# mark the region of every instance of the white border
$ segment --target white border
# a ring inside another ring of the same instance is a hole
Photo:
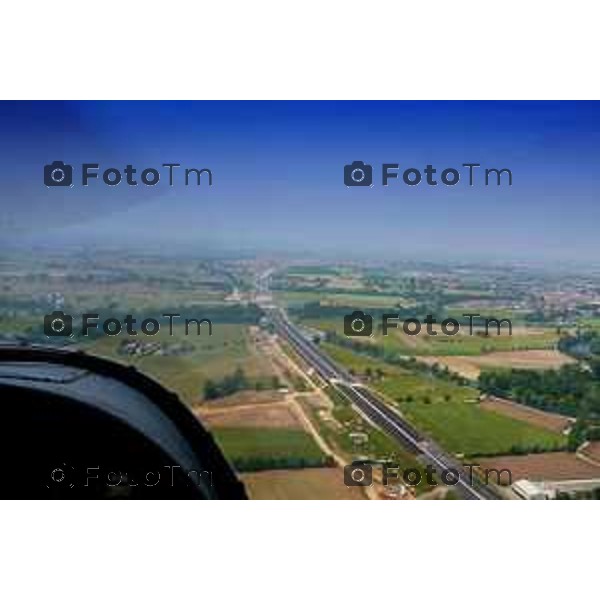
[[[280,600],[287,597],[309,599],[386,597],[482,599],[531,597],[548,599],[593,597],[597,585],[597,555],[594,542],[598,539],[597,505],[592,502],[405,502],[399,501],[207,502],[5,502],[0,516],[2,573],[0,591],[5,598],[173,598],[254,598]],[[579,531],[589,544],[578,545]]]
[[[100,4],[61,0],[52,2],[8,2],[2,6],[0,97],[18,99],[125,99],[137,98],[172,99],[529,99],[533,98],[582,99],[599,98],[600,80],[597,76],[597,11],[593,2],[583,0],[534,2],[520,0],[486,3],[476,0],[409,2],[365,0],[283,2],[279,0],[204,2],[146,0],[142,3],[106,0]]]

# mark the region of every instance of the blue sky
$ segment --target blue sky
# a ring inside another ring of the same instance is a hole
[[[597,225],[600,214],[600,102],[312,102],[0,102],[0,165],[2,214],[0,232],[3,240],[49,240],[58,243],[182,245],[200,249],[269,251],[321,255],[429,258],[442,257],[511,260],[575,260],[595,263],[600,249]],[[106,186],[97,181],[87,188],[45,188],[42,178],[43,166],[55,159],[69,163],[98,162],[102,168],[132,165],[140,170],[167,162],[212,169],[215,184],[210,188]],[[408,187],[397,181],[384,189],[377,178],[382,162],[400,163],[401,169],[431,165],[439,170],[469,162],[513,170],[513,187],[494,187],[460,185]],[[357,159],[374,165],[377,183],[371,188],[346,188],[343,184],[343,165]]]

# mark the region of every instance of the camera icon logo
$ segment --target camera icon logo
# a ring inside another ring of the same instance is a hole
[[[47,337],[68,337],[72,336],[72,315],[67,315],[61,311],[55,311],[52,313],[44,316],[44,332]]]
[[[367,487],[372,485],[372,467],[370,464],[358,463],[353,463],[344,467],[344,482],[346,486],[351,487],[356,486]]]
[[[344,183],[347,187],[362,186],[372,186],[372,166],[368,165],[361,161],[354,161],[353,163],[344,166]]]
[[[49,475],[49,479],[46,485],[47,488],[55,488],[59,487],[64,488],[68,487],[73,488],[75,487],[75,483],[73,482],[75,471],[74,467],[64,462],[52,470]]]
[[[349,337],[356,337],[360,336],[369,337],[373,334],[373,319],[371,315],[366,314],[362,311],[355,311],[352,313],[344,316],[344,334]]]
[[[61,161],[55,161],[50,164],[44,166],[44,184],[48,187],[55,187],[59,186],[66,187],[71,187],[73,178],[73,167]]]

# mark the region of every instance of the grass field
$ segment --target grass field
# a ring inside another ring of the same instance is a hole
[[[590,317],[588,318],[580,319],[577,324],[583,329],[600,330],[600,317]]]
[[[555,348],[560,336],[554,328],[538,328],[513,327],[513,335],[508,335],[508,328],[504,325],[499,336],[493,324],[489,326],[489,335],[485,336],[482,328],[473,327],[473,335],[469,335],[469,326],[463,326],[455,336],[444,335],[439,325],[433,325],[432,329],[438,335],[427,335],[426,324],[422,323],[421,332],[417,335],[407,335],[402,329],[402,322],[395,322],[400,326],[396,329],[390,329],[388,336],[383,336],[378,328],[380,323],[374,319],[372,337],[355,337],[354,341],[381,345],[387,349],[402,355],[423,356],[479,356],[488,353],[506,351],[542,350]],[[334,332],[343,337],[343,318],[338,319],[306,319],[301,323],[319,330]]]
[[[480,403],[481,407],[487,410],[506,415],[520,421],[526,422],[557,433],[563,433],[571,424],[571,420],[564,416],[540,410],[508,400],[488,396],[488,398]]]
[[[323,278],[330,277],[336,277],[342,275],[352,273],[348,268],[329,265],[296,265],[287,268],[285,272],[286,276],[291,277],[319,277]]]
[[[168,327],[164,328],[155,336],[143,340],[170,343],[190,342],[195,346],[192,353],[181,356],[168,356],[154,355],[138,357],[119,354],[118,349],[124,337],[101,337],[83,348],[87,351],[114,360],[134,365],[143,372],[155,378],[164,385],[179,394],[183,400],[189,403],[202,398],[204,382],[209,378],[217,379],[232,373],[239,365],[249,378],[271,377],[273,373],[267,360],[261,359],[250,351],[247,326],[240,324],[217,324],[213,325],[213,335],[191,335],[185,336],[183,328],[174,327],[174,337],[169,336]]]
[[[309,434],[301,430],[262,428],[248,428],[215,428],[211,430],[216,440],[228,459],[238,471],[254,471],[267,469],[313,467],[325,466],[330,462],[327,456],[323,453]]]
[[[452,400],[463,401],[475,401],[478,397],[478,391],[474,388],[458,385],[452,382],[399,367],[390,365],[378,360],[370,358],[340,347],[331,344],[323,343],[322,346],[334,360],[359,375],[364,374],[366,369],[373,371],[379,370],[383,374],[374,385],[391,399],[405,398],[409,396],[416,400],[441,399],[448,397]]]
[[[506,319],[510,319],[513,325],[523,324],[524,319],[524,315],[523,311],[519,311],[503,307],[490,307],[477,302],[477,300],[473,300],[467,305],[462,305],[448,304],[445,317],[450,318],[454,318],[458,320],[462,319],[464,314],[478,314],[485,315],[489,318]]]
[[[414,355],[463,356],[477,356],[493,352],[553,349],[557,344],[559,337],[554,330],[541,331],[537,330],[528,331],[521,329],[511,335],[506,334],[496,335],[495,330],[493,334],[487,336],[474,334],[468,335],[468,328],[465,333],[460,333],[454,336],[420,334],[416,336],[409,336],[402,332],[397,331],[383,342],[388,345],[397,344],[399,352]]]
[[[359,309],[366,307],[377,308],[386,308],[391,310],[400,303],[406,305],[407,300],[400,295],[380,293],[376,294],[372,293],[363,293],[359,292],[345,293],[328,292],[325,290],[321,291],[296,291],[276,292],[275,296],[278,301],[289,307],[300,307],[307,303],[319,302],[325,306],[339,306],[352,307]]]
[[[0,275],[4,283],[0,288],[0,302],[28,304],[35,297],[39,303],[49,292],[60,292],[71,312],[89,312],[92,307],[131,308],[133,312],[145,312],[152,308],[165,308],[175,306],[193,306],[207,303],[216,304],[223,300],[232,288],[229,282],[222,274],[215,274],[210,262],[183,258],[155,257],[107,252],[102,252],[91,258],[82,254],[71,254],[16,256],[12,260],[0,262]]]
[[[323,294],[316,291],[275,291],[273,295],[277,302],[289,307],[300,307],[305,304],[320,301],[323,296]]]
[[[428,404],[421,402],[401,403],[401,410],[415,425],[432,436],[441,445],[456,454],[462,454],[468,457],[485,455],[510,454],[514,448],[547,450],[557,450],[565,446],[566,440],[564,436],[536,426],[485,410],[476,404],[452,402],[439,402]]]
[[[511,454],[515,449],[558,450],[564,447],[566,438],[558,433],[484,409],[478,403],[478,389],[464,386],[429,375],[389,365],[383,362],[363,357],[351,351],[325,344],[323,346],[337,362],[360,373],[364,373],[364,368],[379,369],[382,374],[369,383],[390,401],[419,429],[427,433],[449,451],[467,456],[502,454]]]
[[[60,337],[47,340],[43,336],[43,315],[38,317],[0,318],[0,335],[20,334],[26,336],[33,331],[45,344],[56,340],[60,346],[67,340],[84,351],[126,364],[131,364],[179,394],[184,402],[191,402],[202,398],[204,384],[207,379],[219,379],[234,372],[237,367],[243,368],[246,375],[252,379],[269,379],[275,374],[268,360],[252,351],[247,324],[213,323],[213,335],[209,336],[205,325],[201,332],[201,336],[196,335],[195,326],[190,326],[189,335],[185,335],[184,327],[175,325],[173,329],[173,336],[169,335],[168,323],[163,324],[158,334],[154,336],[146,336],[138,334],[137,338],[128,337],[124,331],[117,337],[104,336],[84,341]],[[118,352],[123,341],[137,340],[144,343],[159,342],[168,345],[188,343],[193,345],[193,351],[184,355],[166,355],[131,356]],[[139,332],[139,321],[136,327]]]
[[[22,316],[16,317],[0,316],[0,334],[14,334],[25,335],[31,332],[36,332],[41,334],[43,331],[43,315],[38,316]]]

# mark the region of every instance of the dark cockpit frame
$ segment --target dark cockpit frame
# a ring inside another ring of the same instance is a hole
[[[0,498],[31,498],[246,499],[244,488],[211,436],[177,396],[134,368],[76,351],[30,346],[0,346],[0,445],[3,451],[3,466],[0,478]]]

